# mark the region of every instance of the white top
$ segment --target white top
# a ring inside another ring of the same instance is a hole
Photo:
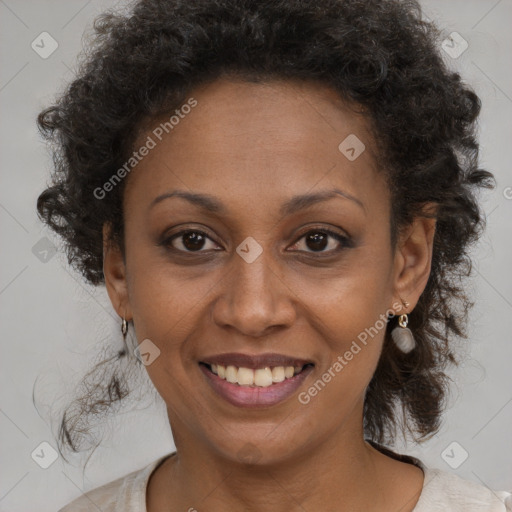
[[[423,468],[425,476],[422,492],[413,512],[512,512],[512,496],[511,492],[499,491],[495,492],[482,485],[461,478],[454,474],[436,469]],[[96,512],[100,510],[104,512],[147,512],[146,505],[146,489],[149,478],[158,465],[171,455],[167,454],[142,468],[104,485],[87,492],[59,510],[58,512]]]

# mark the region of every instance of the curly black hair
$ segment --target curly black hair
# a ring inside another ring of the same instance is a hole
[[[446,63],[440,50],[441,30],[423,18],[419,2],[409,0],[141,0],[130,5],[126,12],[106,11],[94,23],[95,34],[74,79],[54,103],[38,115],[38,128],[51,144],[54,160],[53,182],[37,199],[39,217],[64,239],[68,260],[92,285],[104,283],[102,225],[112,225],[111,240],[123,249],[123,181],[102,200],[94,194],[130,158],[135,140],[145,122],[176,110],[194,87],[226,76],[259,83],[275,79],[315,81],[333,87],[345,101],[365,114],[379,151],[379,165],[389,184],[392,200],[391,229],[392,239],[417,216],[433,214],[425,211],[425,204],[437,204],[433,258],[429,280],[409,320],[418,346],[412,353],[402,354],[389,340],[396,318],[388,323],[381,358],[366,393],[364,409],[365,435],[374,442],[393,443],[399,423],[421,442],[438,430],[448,388],[447,365],[458,362],[451,342],[455,337],[466,338],[467,313],[472,304],[462,284],[471,271],[470,247],[479,238],[485,223],[476,195],[480,188],[494,186],[493,174],[479,168],[476,123],[481,107],[480,99]],[[126,397],[128,385],[113,369],[108,379],[103,372],[95,393],[83,396],[62,416],[60,438],[75,451],[79,448],[74,425],[98,409],[98,403],[107,406]],[[123,349],[115,357],[121,360],[128,353]]]

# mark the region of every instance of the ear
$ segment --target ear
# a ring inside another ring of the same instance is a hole
[[[126,267],[120,247],[110,240],[110,232],[111,228],[110,224],[105,223],[103,227],[103,272],[107,291],[111,302],[118,315],[128,321],[132,318],[132,313],[129,301],[128,289],[126,275]]]
[[[411,225],[407,226],[399,236],[395,253],[394,304],[402,304],[402,299],[408,302],[407,313],[411,312],[416,305],[427,283],[430,274],[436,222],[435,214],[436,208],[433,203],[429,203],[424,210],[427,216],[421,216],[415,217]]]

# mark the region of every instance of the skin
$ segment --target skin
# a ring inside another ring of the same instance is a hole
[[[197,362],[205,356],[226,352],[260,353],[275,352],[312,360],[316,366],[297,392],[305,391],[347,351],[358,335],[404,299],[410,304],[399,313],[413,310],[426,284],[430,270],[435,221],[420,217],[400,233],[396,248],[390,245],[390,196],[365,118],[356,113],[330,87],[312,82],[278,81],[257,84],[224,78],[191,91],[198,104],[129,174],[124,194],[126,251],[124,258],[119,249],[108,242],[108,224],[104,228],[104,271],[109,297],[118,314],[132,322],[138,341],[148,338],[161,350],[160,356],[145,369],[165,402],[177,452],[152,473],[147,492],[148,512],[187,510],[253,510],[284,511],[325,510],[412,511],[423,486],[422,470],[382,455],[363,440],[362,417],[364,394],[377,365],[384,338],[383,328],[306,406],[295,395],[280,404],[252,411],[231,405],[211,390]],[[279,214],[281,205],[293,196],[336,188],[358,199],[354,201],[340,195],[286,216]],[[211,214],[181,198],[166,199],[151,207],[154,198],[177,189],[213,195],[225,206],[226,212]],[[198,255],[183,237],[159,246],[159,242],[184,229],[205,231],[208,236]],[[367,148],[355,161],[349,161],[337,147],[350,134],[356,134]],[[347,246],[330,237],[324,250],[310,243],[304,235],[322,232],[322,227],[346,236],[352,241]],[[235,250],[248,237],[253,237],[264,251],[253,263],[247,263]],[[254,464],[242,463],[239,452],[249,447],[259,455]],[[136,148],[143,144],[152,129],[142,130]]]

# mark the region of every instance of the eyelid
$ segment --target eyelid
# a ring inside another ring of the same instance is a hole
[[[335,254],[339,252],[344,248],[349,247],[353,247],[353,241],[351,237],[346,233],[341,233],[328,228],[317,226],[309,226],[308,228],[296,237],[295,242],[291,245],[296,245],[299,241],[307,235],[311,233],[322,233],[327,235],[336,240],[340,245],[337,249],[326,251],[301,251],[297,250],[291,252],[296,252],[310,254],[315,254],[321,257],[324,255],[331,255]]]
[[[167,246],[171,246],[171,244],[175,239],[179,238],[188,233],[197,233],[202,235],[210,240],[219,246],[221,245],[209,233],[203,229],[195,228],[185,228],[171,235],[164,235],[160,245]],[[194,253],[208,252],[203,250],[199,251],[184,251],[173,247],[171,248],[179,253]],[[213,249],[217,251],[219,249]]]
[[[331,228],[325,226],[317,225],[308,225],[297,235],[296,240],[298,240],[311,232],[320,232],[328,234],[332,236],[338,237],[342,237],[348,239],[352,238],[347,232],[343,230],[337,231]]]
[[[332,254],[340,251],[344,247],[350,247],[353,245],[351,236],[346,233],[341,233],[325,227],[312,225],[305,228],[295,237],[295,241],[291,245],[295,245],[308,234],[316,232],[323,233],[335,239],[341,246],[337,249],[326,251],[302,251],[298,250],[290,252],[297,252],[311,254],[318,254],[319,256],[323,254]],[[164,237],[160,245],[167,246],[171,246],[171,243],[177,238],[179,238],[185,234],[193,232],[202,235],[219,246],[222,246],[207,231],[201,228],[187,227],[169,236],[164,236]],[[179,253],[192,254],[206,253],[210,250],[186,251],[172,247],[170,249]],[[220,251],[217,249],[211,249],[214,251]]]

